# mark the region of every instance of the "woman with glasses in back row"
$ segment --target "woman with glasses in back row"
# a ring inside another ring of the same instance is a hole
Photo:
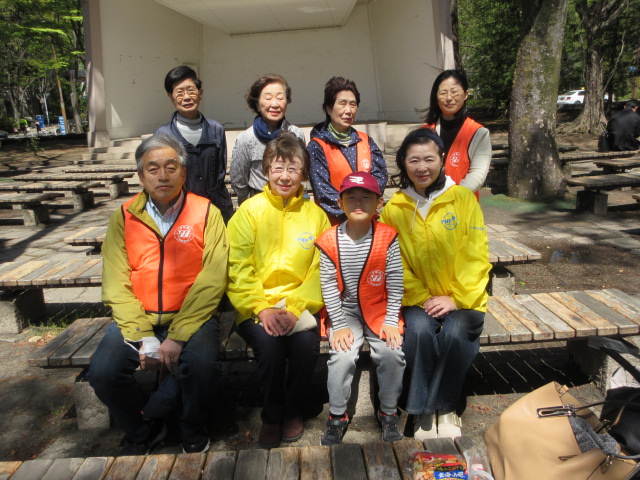
[[[263,393],[262,425],[259,436],[260,447],[275,448],[283,441],[290,442],[298,440],[303,434],[303,409],[308,402],[308,389],[319,352],[319,336],[316,322],[312,315],[323,307],[319,271],[320,255],[314,244],[316,238],[330,226],[324,212],[304,195],[303,181],[309,178],[309,156],[302,143],[292,132],[282,132],[266,145],[261,172],[269,179],[261,193],[246,200],[235,213],[227,226],[230,246],[228,296],[235,309],[238,333],[253,350],[257,362],[258,374]]]
[[[477,122],[468,117],[466,102],[469,94],[467,76],[463,70],[445,70],[435,80],[431,90],[429,107],[420,112],[426,114],[422,117],[426,124],[421,128],[430,128],[436,131],[444,143],[444,150],[446,158],[445,172],[456,184],[469,188],[479,200],[479,190],[484,183],[491,163],[492,150],[488,129]]]

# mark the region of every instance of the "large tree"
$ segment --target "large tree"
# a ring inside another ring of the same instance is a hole
[[[606,118],[604,114],[604,91],[603,70],[606,34],[629,5],[629,0],[575,0],[575,8],[583,26],[586,46],[585,61],[584,86],[586,90],[586,95],[582,111],[572,124],[563,127],[563,131],[581,132],[595,134],[601,133],[606,125]]]
[[[559,159],[555,135],[556,109],[556,99],[559,83],[560,64],[568,4],[568,0],[521,0],[522,14],[522,33],[517,56],[510,107],[510,122],[509,135],[510,157],[508,173],[508,190],[510,196],[532,200],[549,200],[562,197],[564,193],[563,174]]]

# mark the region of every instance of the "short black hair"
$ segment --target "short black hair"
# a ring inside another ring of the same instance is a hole
[[[337,96],[341,91],[349,91],[353,93],[355,97],[358,107],[360,103],[360,95],[355,83],[351,80],[342,77],[334,76],[326,82],[324,93],[324,101],[322,107],[326,117],[325,121],[328,125],[330,121],[330,116],[326,111],[327,107],[333,108],[336,102]]]
[[[185,65],[180,65],[170,70],[165,77],[164,84],[166,92],[170,95],[172,95],[175,84],[181,82],[186,79],[192,79],[194,82],[197,89],[200,90],[202,86],[202,83],[193,69]]]
[[[627,101],[625,105],[625,108],[635,108],[640,106],[640,102],[638,100],[634,99],[631,99]]]

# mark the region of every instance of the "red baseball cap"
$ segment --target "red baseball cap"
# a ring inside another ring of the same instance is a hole
[[[352,188],[362,188],[372,192],[379,196],[381,196],[379,185],[375,178],[370,174],[366,172],[354,172],[354,173],[346,175],[343,180],[340,187],[339,194],[341,194],[345,191]]]

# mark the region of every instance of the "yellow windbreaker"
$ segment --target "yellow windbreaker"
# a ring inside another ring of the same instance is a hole
[[[209,210],[204,235],[205,244],[202,260],[202,269],[185,297],[179,312],[161,315],[145,312],[142,303],[134,294],[130,277],[131,271],[125,246],[124,217],[122,210],[118,209],[111,215],[108,229],[102,249],[103,262],[102,287],[102,301],[112,308],[113,318],[117,323],[125,339],[139,341],[146,336],[153,336],[153,326],[169,325],[168,338],[180,341],[188,341],[195,332],[215,313],[225,288],[228,253],[228,244],[226,231],[220,211],[211,204]],[[146,224],[161,238],[160,231],[146,209],[147,193],[143,192],[136,197],[128,208],[129,212]]]
[[[458,307],[486,312],[488,273],[491,267],[488,252],[488,241],[481,209],[473,193],[465,187],[453,185],[435,199],[428,212],[425,220],[417,210],[416,201],[404,192],[397,191],[384,208],[380,220],[396,229],[399,235],[399,241],[404,269],[404,291],[403,306],[422,306],[430,296],[450,296]]]
[[[268,183],[261,193],[243,202],[228,224],[230,244],[228,296],[236,310],[236,320],[239,324],[286,298],[286,308],[298,318],[305,309],[314,314],[323,307],[319,273],[319,251],[314,244],[316,238],[330,226],[325,212],[308,199],[303,198],[303,187],[284,206],[282,197],[273,194]]]

